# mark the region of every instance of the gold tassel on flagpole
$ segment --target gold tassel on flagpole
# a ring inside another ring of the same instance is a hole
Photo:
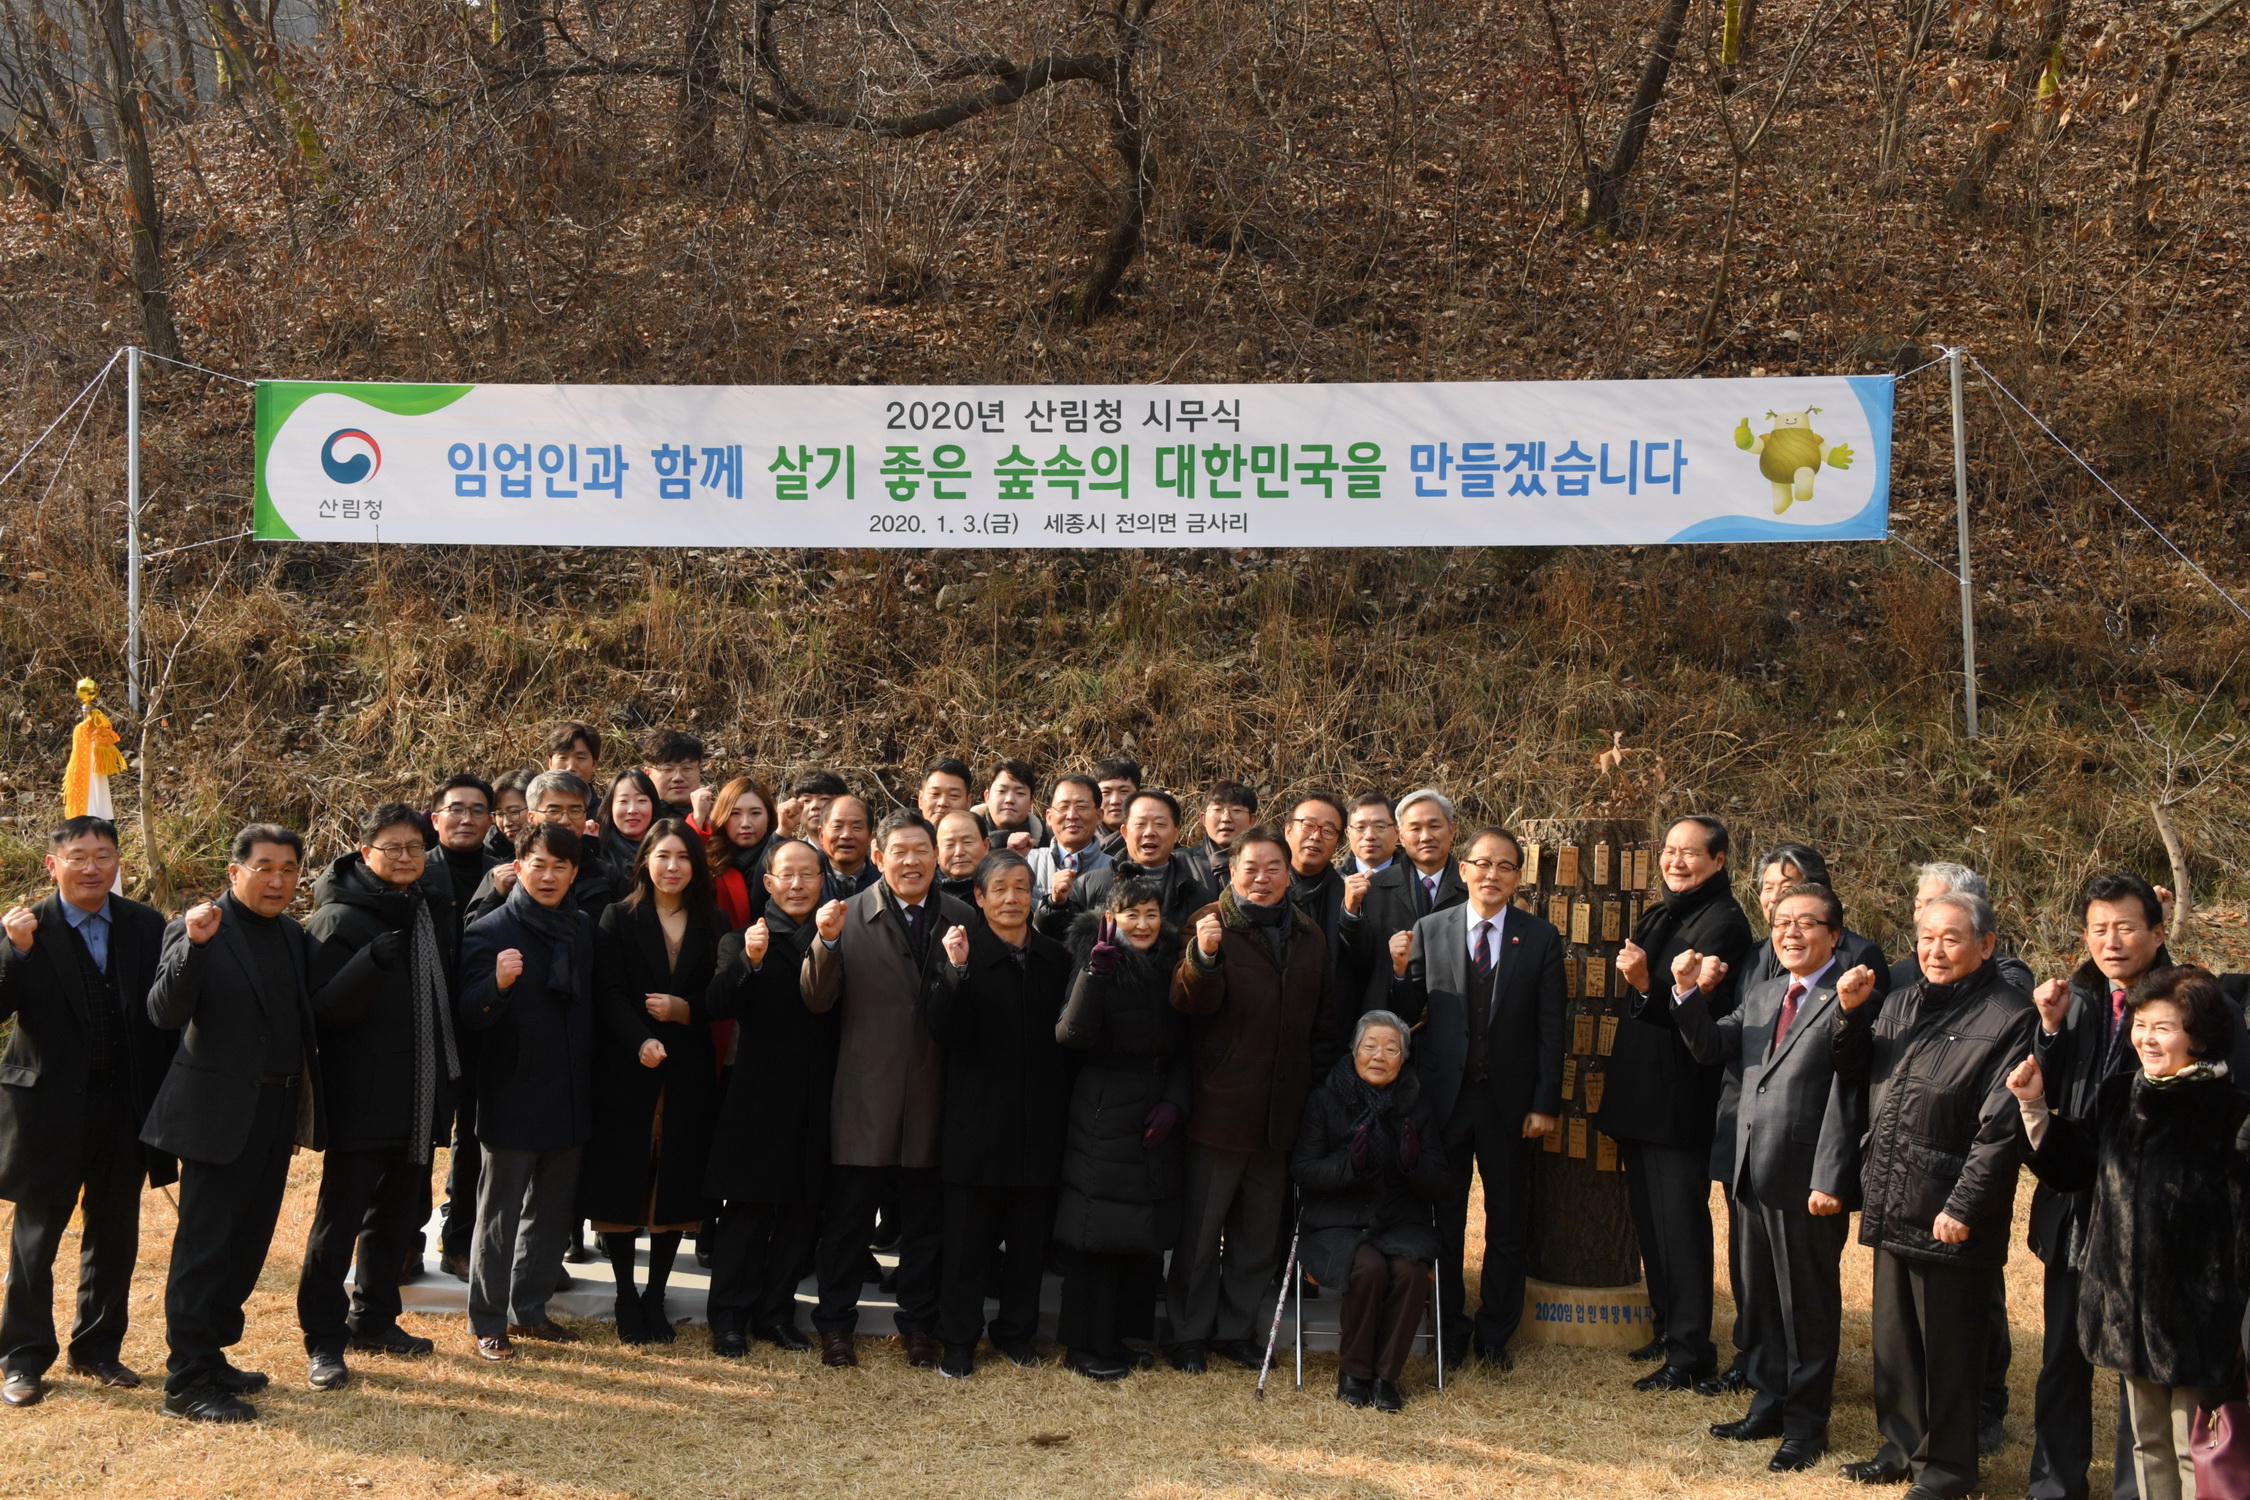
[[[93,705],[100,689],[92,678],[81,678],[75,687],[83,706],[81,718],[73,731],[72,748],[63,776],[63,796],[66,819],[86,815],[92,797],[94,776],[106,778],[120,774],[128,767],[117,747],[120,737],[105,715]]]

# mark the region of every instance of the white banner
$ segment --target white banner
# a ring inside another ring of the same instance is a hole
[[[1819,376],[1712,380],[1327,385],[914,387],[771,387],[440,385],[264,381],[257,386],[256,535],[275,540],[460,544],[764,547],[1458,546],[1881,539],[1887,532],[1893,378]]]

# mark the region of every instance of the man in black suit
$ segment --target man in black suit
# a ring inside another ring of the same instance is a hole
[[[1509,904],[1522,878],[1520,842],[1507,829],[1486,828],[1474,836],[1460,867],[1467,901],[1423,916],[1389,942],[1392,1009],[1419,1028],[1413,1060],[1443,1131],[1444,1157],[1453,1182],[1438,1208],[1447,1354],[1459,1361],[1471,1352],[1504,1368],[1512,1362],[1507,1346],[1522,1318],[1528,1242],[1531,1153],[1539,1140],[1557,1128],[1561,1105],[1566,997],[1563,936],[1543,918]],[[1464,1312],[1462,1267],[1472,1162],[1484,1181],[1485,1239],[1480,1306],[1473,1325]]]
[[[178,1217],[165,1293],[169,1357],[164,1411],[196,1421],[248,1421],[257,1413],[240,1395],[262,1389],[268,1377],[232,1367],[223,1351],[242,1338],[244,1307],[270,1248],[294,1147],[323,1150],[326,1136],[317,1047],[314,944],[286,911],[299,885],[303,844],[294,830],[254,823],[234,837],[226,895],[197,905],[168,926],[147,1009],[156,1027],[185,1033],[141,1133],[144,1143],[181,1159]]]
[[[466,926],[465,908],[487,873],[503,860],[488,844],[494,821],[492,788],[474,775],[460,774],[441,784],[433,796],[429,817],[438,834],[437,857],[450,877],[454,898],[448,911],[450,954],[456,955]],[[469,1275],[469,1250],[473,1233],[479,1148],[474,1132],[473,1076],[465,1068],[454,1090],[455,1115],[441,1226],[441,1270],[465,1282]]]
[[[1374,875],[1390,869],[1396,859],[1400,843],[1395,809],[1390,799],[1381,793],[1370,791],[1355,797],[1347,810],[1345,838],[1348,853],[1338,862],[1342,873]]]
[[[1181,809],[1172,794],[1154,788],[1131,793],[1126,811],[1122,849],[1109,866],[1088,871],[1070,884],[1066,906],[1043,899],[1036,919],[1043,932],[1062,940],[1077,913],[1104,911],[1110,891],[1119,880],[1142,877],[1155,881],[1161,893],[1161,907],[1166,924],[1179,928],[1194,913],[1217,898],[1220,887],[1210,884],[1208,863],[1197,853],[1177,848]]]
[[[589,841],[570,891],[574,904],[592,919],[625,896],[630,886],[630,872],[615,869],[598,852],[595,826],[589,822],[587,810],[594,794],[588,782],[570,770],[551,770],[533,778],[526,790],[532,822],[558,824]],[[494,864],[477,887],[463,914],[464,935],[468,926],[503,908],[519,877],[515,861]]]
[[[348,1381],[345,1347],[405,1357],[427,1355],[433,1343],[400,1329],[399,1271],[428,1214],[433,1145],[447,1137],[460,1067],[452,1013],[451,914],[420,886],[427,858],[411,808],[391,802],[375,809],[361,824],[359,849],[336,860],[315,883],[319,904],[306,929],[341,966],[334,985],[353,999],[348,1014],[324,1014],[320,1036],[330,1133],[315,1213],[302,1264],[296,1300],[309,1360],[308,1382],[317,1390],[337,1389]],[[358,1270],[348,1303],[342,1281],[357,1249]]]
[[[81,815],[53,830],[45,863],[57,890],[35,908],[8,909],[0,952],[0,1018],[14,1022],[0,1070],[0,1199],[16,1204],[4,1307],[0,1309],[0,1397],[10,1406],[30,1406],[43,1399],[43,1376],[60,1352],[52,1312],[54,1259],[73,1212],[84,1203],[78,1302],[69,1355],[69,1368],[107,1386],[137,1388],[141,1377],[119,1361],[136,1258],[142,1180],[161,1186],[175,1178],[173,1162],[139,1144],[140,1129],[170,1060],[174,1038],[150,1024],[146,1004],[165,924],[158,911],[112,893],[119,866],[116,829],[108,820]]]
[[[1782,976],[1747,984],[1733,1013],[1714,1018],[1704,989],[1688,984],[1673,1007],[1680,1034],[1697,1061],[1725,1065],[1740,1095],[1729,1144],[1733,1173],[1725,1182],[1733,1216],[1745,1361],[1753,1400],[1743,1419],[1712,1426],[1714,1436],[1737,1441],[1783,1439],[1768,1467],[1779,1473],[1808,1469],[1825,1453],[1840,1333],[1840,1264],[1857,1195],[1858,1142],[1865,1127],[1863,1093],[1838,1081],[1830,1048],[1839,982],[1874,980],[1871,967],[1845,964],[1837,940],[1844,930],[1842,905],[1824,885],[1799,884],[1778,895],[1770,915]],[[1682,954],[1675,969],[1684,978],[1690,955]]]
[[[1345,947],[1353,969],[1364,977],[1364,992],[1354,1000],[1358,1013],[1389,1007],[1391,940],[1433,912],[1461,905],[1468,895],[1453,854],[1456,840],[1455,811],[1450,799],[1431,787],[1411,792],[1397,807],[1399,856],[1379,871],[1358,868],[1346,875],[1343,926]]]
[[[1358,995],[1366,986],[1365,971],[1346,961],[1342,915],[1345,908],[1346,877],[1334,867],[1334,857],[1341,844],[1345,815],[1340,799],[1324,792],[1312,792],[1296,798],[1285,824],[1284,834],[1290,853],[1290,900],[1319,926],[1326,940],[1336,995]]]

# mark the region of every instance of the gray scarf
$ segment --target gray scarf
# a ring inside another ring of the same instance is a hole
[[[427,900],[415,899],[409,954],[413,989],[416,1053],[414,1122],[409,1143],[412,1161],[427,1166],[432,1160],[436,1102],[436,1073],[441,1045],[446,1078],[450,1081],[460,1078],[460,1066],[454,1038],[446,980]]]

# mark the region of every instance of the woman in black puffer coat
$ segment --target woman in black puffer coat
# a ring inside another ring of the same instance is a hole
[[[2216,1402],[2239,1379],[2241,1326],[2250,1296],[2250,1168],[2242,1153],[2250,1102],[2224,1060],[2241,1025],[2215,976],[2197,966],[2167,966],[2148,973],[2126,997],[2126,1023],[2141,1067],[2108,1077],[2098,1088],[2091,1115],[2077,1120],[2049,1113],[2041,1068],[2027,1057],[2009,1078],[2033,1152],[2028,1165],[2044,1184],[2063,1191],[2093,1190],[2081,1271],[2077,1335],[2088,1361],[2123,1375],[2139,1494],[2146,1500],[2172,1500],[2195,1493],[2193,1457],[2184,1438],[2196,1406]]]
[[[1171,973],[1178,960],[1178,938],[1164,927],[1156,883],[1136,877],[1112,887],[1105,912],[1078,917],[1070,935],[1077,973],[1056,1030],[1062,1046],[1089,1054],[1075,1080],[1068,1116],[1054,1236],[1065,1268],[1058,1330],[1071,1370],[1097,1380],[1121,1379],[1141,1361],[1123,1340],[1152,1338],[1163,1254],[1178,1240],[1182,1211],[1183,1122],[1190,1099],[1187,1018],[1170,1005]]]
[[[1439,1246],[1432,1206],[1446,1191],[1446,1169],[1418,1076],[1406,1066],[1410,1032],[1404,1020],[1385,1010],[1361,1016],[1352,1049],[1308,1097],[1291,1164],[1300,1193],[1301,1257],[1304,1271],[1317,1285],[1343,1289],[1338,1398],[1352,1404],[1396,1413],[1404,1404],[1397,1383],[1421,1322]]]

